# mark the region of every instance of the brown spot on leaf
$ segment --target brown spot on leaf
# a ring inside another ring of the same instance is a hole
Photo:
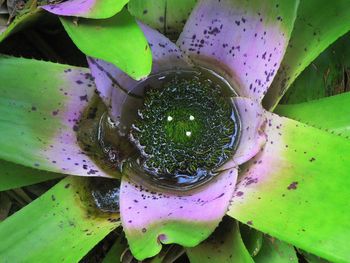
[[[296,190],[297,188],[298,182],[293,182],[286,188],[289,190]]]

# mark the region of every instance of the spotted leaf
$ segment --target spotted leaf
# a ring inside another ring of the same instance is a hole
[[[1,119],[0,126],[1,132],[0,149],[0,158],[9,161],[34,168],[60,173],[87,176],[109,176],[98,168],[79,146],[76,132],[81,114],[96,92],[91,75],[87,69],[73,67],[46,62],[18,58],[0,57],[0,82],[4,83],[0,88],[0,113]]]
[[[244,223],[248,224],[252,227],[331,261],[340,262],[346,262],[350,260],[348,250],[350,231],[350,211],[349,194],[350,180],[348,175],[350,171],[350,141],[346,139],[286,118],[282,118],[270,113],[266,113],[268,121],[266,128],[268,138],[263,150],[243,167],[237,189],[228,214]]]
[[[194,62],[211,68],[223,74],[236,88],[240,96],[261,100],[268,89],[278,69],[286,48],[295,19],[298,1],[264,1],[218,0],[214,1],[208,0],[201,0],[191,14],[177,43],[184,52],[189,55]]]
[[[124,175],[121,186],[120,203],[120,208],[122,225],[132,252],[135,257],[140,260],[156,255],[161,249],[163,244],[176,243],[188,247],[192,247],[197,245],[211,234],[218,225],[226,211],[233,193],[237,177],[237,168],[224,171],[208,184],[192,192],[176,193],[157,191],[142,185],[133,183]]]
[[[128,2],[128,0],[72,0],[68,0],[60,3],[47,5],[40,7],[53,14],[64,16],[74,16],[79,17],[99,19],[103,19],[111,17],[120,11]]]

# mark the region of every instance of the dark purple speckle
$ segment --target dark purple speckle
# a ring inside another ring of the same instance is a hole
[[[80,101],[84,101],[88,102],[88,98],[87,95],[83,95],[85,96],[80,96]]]
[[[242,191],[238,191],[236,194],[236,196],[241,197],[239,196],[243,196],[244,193]]]
[[[298,182],[293,182],[286,188],[289,190],[296,190],[297,188]]]

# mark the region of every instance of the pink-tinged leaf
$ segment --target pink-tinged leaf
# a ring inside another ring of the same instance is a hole
[[[152,71],[153,74],[161,71],[174,69],[181,68],[187,68],[191,63],[188,57],[182,53],[182,52],[176,45],[163,35],[157,31],[139,22],[138,23],[144,33],[147,40],[151,48],[153,58]]]
[[[228,213],[231,216],[250,226],[304,250],[334,262],[349,262],[350,222],[350,204],[349,200],[350,178],[350,140],[334,135],[289,119],[280,117],[274,114],[266,112],[266,116],[268,120],[265,131],[268,136],[265,146],[255,157],[242,167],[238,185]]]
[[[266,122],[266,118],[264,115],[264,110],[261,105],[257,102],[253,100],[246,98],[240,97],[234,98],[234,102],[239,114],[241,122],[241,134],[239,144],[237,149],[235,153],[232,158],[219,169],[220,170],[228,169],[230,167],[234,167],[248,161],[258,153],[266,142],[266,135],[264,131]]]
[[[197,245],[211,234],[217,226],[226,212],[235,187],[237,176],[237,169],[234,168],[223,172],[207,184],[190,192],[184,193],[170,193],[153,190],[141,185],[133,183],[124,176],[122,180],[120,196],[120,209],[122,224],[131,250],[134,256],[139,260],[156,255],[161,249],[163,244],[177,243],[184,246],[191,247]]]
[[[142,91],[133,90],[140,82],[133,79],[111,63],[89,57],[88,60],[92,75],[94,76],[97,89],[101,97],[110,110],[111,117],[116,121],[120,120],[122,105],[126,98],[134,99],[136,104],[139,99],[135,98],[130,98],[129,93],[137,95],[142,95]],[[151,74],[155,74],[159,72],[169,70],[181,68],[188,68],[191,63],[185,55],[184,56],[177,46],[164,36],[155,30],[141,23],[139,24],[148,42],[152,52],[152,70]],[[129,103],[132,105],[135,103]]]
[[[72,16],[88,18],[101,19],[107,18],[111,17],[120,11],[126,4],[130,0],[68,0],[63,2],[55,4],[51,4],[40,7],[53,14],[64,16]]]
[[[107,176],[84,152],[81,148],[77,140],[77,133],[76,133],[79,123],[80,117],[92,98],[95,94],[95,87],[91,76],[86,69],[76,69],[72,68],[70,72],[69,69],[62,71],[65,73],[59,77],[67,80],[68,86],[60,87],[59,89],[63,95],[67,96],[67,101],[63,103],[61,107],[52,112],[52,115],[58,118],[61,126],[49,145],[40,150],[40,154],[41,160],[37,162],[39,166],[43,159],[52,163],[51,165],[63,173],[84,176]]]
[[[46,62],[16,58],[2,57],[0,65],[0,82],[4,84],[0,88],[0,114],[1,118],[0,127],[1,134],[0,147],[0,158],[8,161],[39,169],[60,173],[84,176],[108,176],[96,166],[92,160],[83,152],[78,143],[76,133],[81,115],[96,92],[92,78],[87,69],[73,67]]]
[[[271,1],[209,0],[203,0],[198,3],[187,22],[183,31],[177,43],[184,52],[189,55],[192,60],[197,63],[217,71],[225,76],[237,90],[240,96],[261,100],[269,87],[276,73],[284,54],[295,19],[298,1]]]

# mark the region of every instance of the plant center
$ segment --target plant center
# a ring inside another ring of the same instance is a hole
[[[130,129],[130,140],[139,149],[139,154],[132,165],[140,171],[147,180],[159,187],[184,190],[196,187],[208,181],[216,175],[215,170],[231,158],[238,142],[240,125],[239,118],[232,99],[233,93],[223,80],[207,71],[185,71],[181,72],[171,72],[151,77],[142,84],[144,88],[144,96],[143,105],[138,111],[137,117]]]

